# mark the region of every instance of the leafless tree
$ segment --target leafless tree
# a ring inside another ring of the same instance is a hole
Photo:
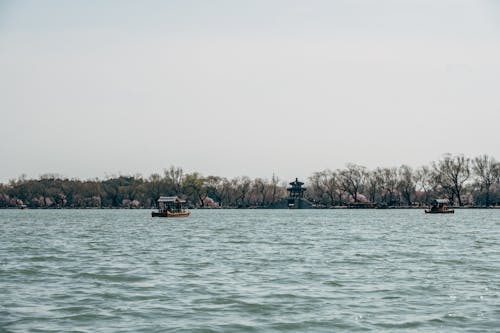
[[[490,189],[493,183],[497,180],[500,173],[500,163],[495,160],[494,158],[487,155],[482,155],[475,158],[472,162],[472,168],[479,184],[481,188],[485,193],[485,205],[489,207],[490,201]]]
[[[251,187],[251,183],[252,183],[250,178],[246,176],[242,176],[244,177],[235,178],[231,181],[234,191],[235,199],[234,197],[234,202],[239,206],[243,207],[247,205],[248,204],[247,199]]]
[[[271,195],[270,204],[274,204],[277,201],[282,197],[284,196],[285,188],[279,186],[280,179],[273,173],[271,180],[270,186],[271,190],[270,189]]]
[[[435,188],[435,184],[434,179],[432,172],[428,166],[422,166],[415,171],[414,176],[414,181],[416,186],[416,190],[423,192],[423,198],[420,198],[420,203],[425,204],[429,203],[430,195]]]
[[[224,185],[224,181],[227,181],[227,179],[216,176],[207,176],[205,179],[205,183],[207,194],[209,197],[217,201],[220,207],[221,205],[222,207],[222,202],[225,198],[225,192],[227,189]]]
[[[413,169],[409,166],[403,164],[398,170],[398,182],[397,187],[409,207],[412,205],[412,199],[415,193],[415,185],[413,173]]]
[[[314,172],[308,179],[308,190],[306,196],[307,194],[308,199],[314,202],[319,203],[323,203],[323,197],[324,193],[323,189],[321,185],[321,172]]]
[[[450,189],[453,196],[457,198],[460,207],[463,205],[461,197],[465,183],[470,178],[470,159],[462,155],[453,156],[447,153],[443,158],[443,159],[437,162],[433,162],[432,166],[437,175],[438,179],[443,187],[446,189]]]
[[[381,174],[382,170],[379,168],[376,169],[368,172],[367,175],[365,186],[365,192],[367,195],[369,201],[373,203],[376,202],[377,198],[377,194],[379,194],[383,191],[381,190],[382,186],[382,179]]]
[[[161,195],[161,177],[158,173],[154,173],[149,176],[148,183],[148,189],[152,196],[153,203],[156,203],[159,198]]]
[[[398,175],[397,168],[393,167],[394,168],[381,168],[379,175],[381,178],[383,192],[381,195],[385,203],[389,205],[393,205],[397,201],[399,201],[398,184]]]
[[[327,201],[329,205],[333,206],[337,203],[341,204],[341,199],[342,189],[337,172],[328,169],[320,172],[315,172],[309,179],[311,186],[310,196],[316,201],[323,202],[323,198],[326,197],[325,204]]]
[[[164,174],[166,181],[172,184],[174,188],[176,193],[180,193],[182,189],[182,185],[184,178],[184,173],[182,168],[178,167],[171,166],[168,170],[166,169],[164,170]]]
[[[188,197],[190,201],[203,207],[205,206],[205,200],[207,196],[207,188],[205,182],[205,178],[197,172],[193,172],[195,173],[188,174],[184,177],[182,187],[183,187],[183,191]]]
[[[342,188],[346,192],[351,195],[355,202],[359,202],[358,197],[360,190],[366,179],[367,173],[366,167],[354,164],[347,164],[346,168],[341,170],[339,173],[339,181]]]
[[[252,181],[250,192],[250,199],[254,205],[260,206],[264,206],[267,198],[267,192],[268,188],[267,187],[266,180],[265,180],[261,178],[257,178]]]
[[[224,204],[233,205],[233,201],[232,200],[234,191],[232,187],[232,182],[226,178],[222,178],[220,182],[217,185],[217,190],[220,196],[220,205],[224,207]]]

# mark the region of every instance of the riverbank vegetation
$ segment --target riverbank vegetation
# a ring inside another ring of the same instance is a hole
[[[151,208],[159,197],[165,195],[176,195],[186,198],[191,206],[203,208],[245,208],[249,207],[262,208],[272,207],[287,196],[287,182],[274,175],[269,179],[258,178],[252,179],[245,176],[230,179],[218,176],[204,176],[197,172],[186,173],[180,167],[171,167],[160,174],[156,173],[146,177],[141,175],[109,177],[103,180],[96,179],[88,180],[71,179],[51,174],[44,175],[37,179],[28,179],[23,176],[6,184],[0,184],[0,208],[30,207],[35,208]],[[380,167],[370,170],[363,166],[355,164],[347,164],[344,168],[314,172],[305,182],[307,189],[305,197],[317,207],[323,208],[336,207],[409,207],[426,205],[435,197],[449,198],[455,206],[500,206],[500,163],[493,157],[486,155],[470,158],[460,155],[452,155],[446,154],[439,160],[415,169],[407,165],[396,167]]]

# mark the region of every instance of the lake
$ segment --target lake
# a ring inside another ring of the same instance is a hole
[[[0,332],[364,332],[488,332],[500,330],[500,210],[457,210],[454,215],[425,215],[422,210],[194,210],[188,219],[151,218],[150,210],[0,210]]]

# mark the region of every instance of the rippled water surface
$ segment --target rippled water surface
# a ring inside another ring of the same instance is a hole
[[[188,219],[151,218],[148,210],[0,210],[0,332],[330,332],[334,331],[481,332],[500,331],[500,210],[459,210],[453,215],[427,215],[418,210],[196,210]]]

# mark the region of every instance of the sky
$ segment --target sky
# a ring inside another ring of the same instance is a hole
[[[230,177],[243,176],[271,178],[274,173],[282,179],[306,178],[316,171],[341,168],[350,162],[368,167],[409,165],[417,167],[441,158],[443,153],[464,154],[471,157],[484,153],[500,159],[500,2],[493,0],[402,0],[206,1],[10,1],[0,0],[0,183],[25,175],[32,179],[49,172],[84,179],[122,174],[142,174],[146,176],[174,165],[190,172]]]

